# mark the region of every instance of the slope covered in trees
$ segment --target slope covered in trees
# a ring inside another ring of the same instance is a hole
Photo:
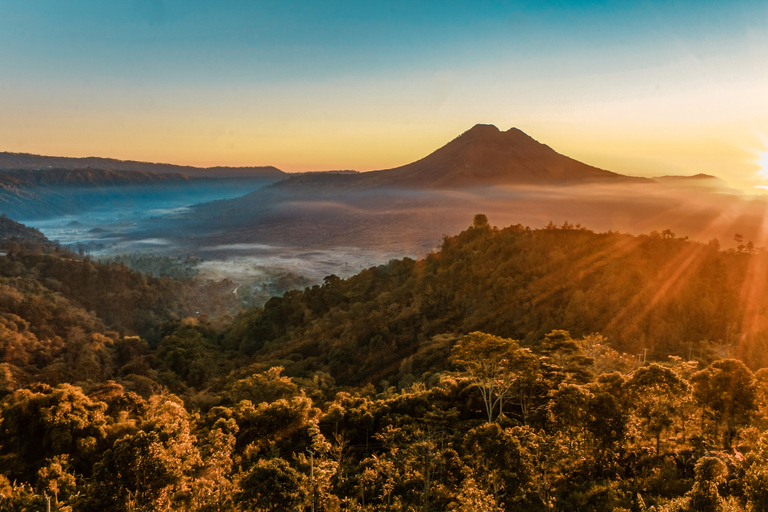
[[[614,233],[599,234],[567,225],[539,230],[518,226],[497,230],[477,215],[474,225],[422,260],[399,259],[344,280],[329,276],[322,285],[292,292],[234,318],[185,318],[176,281],[146,277],[115,263],[101,264],[69,255],[16,247],[0,260],[0,338],[4,344],[0,372],[0,510],[75,510],[136,510],[497,511],[501,510],[638,511],[764,510],[768,493],[768,374],[762,367],[760,343],[765,335],[765,254],[745,246],[734,252],[675,238],[671,232],[636,237]]]
[[[663,360],[669,355],[709,359],[714,351],[736,355],[754,368],[765,366],[768,300],[766,274],[768,255],[754,250],[721,251],[717,242],[702,244],[674,237],[670,232],[636,237],[617,233],[596,233],[569,225],[533,230],[520,225],[498,230],[482,222],[456,236],[445,238],[441,249],[418,262],[406,258],[364,271],[346,281],[329,276],[323,285],[270,300],[262,310],[249,311],[237,319],[226,343],[260,360],[278,362],[292,372],[307,368],[328,371],[343,383],[356,384],[392,377],[404,358],[414,358],[413,364],[425,364],[436,345],[432,338],[444,334],[461,334],[478,330],[532,344],[552,329],[563,329],[580,336],[600,331],[615,349]]]
[[[228,281],[216,282],[189,277],[175,280],[166,276],[156,277],[131,270],[122,263],[97,261],[73,253],[48,240],[38,231],[0,215],[0,302],[0,356],[15,380],[26,383],[39,380],[51,383],[92,378],[93,374],[106,378],[127,361],[125,354],[141,352],[146,344],[156,345],[163,335],[164,326],[194,313],[221,314],[237,309],[237,301],[232,298],[231,290],[234,285]],[[88,358],[93,370],[78,374],[79,363],[71,359],[82,357]],[[83,348],[95,343],[98,347],[96,356]],[[124,336],[135,337],[137,343],[120,341]]]

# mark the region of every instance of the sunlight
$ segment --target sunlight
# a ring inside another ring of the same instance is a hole
[[[764,314],[766,303],[766,295],[764,285],[768,271],[766,258],[760,255],[750,259],[745,278],[741,288],[740,299],[743,315],[741,329],[741,335],[737,348],[737,355],[741,357],[745,356],[751,348],[750,343],[754,338],[753,334],[764,328],[766,320]],[[768,240],[768,225],[763,215],[763,222],[756,242],[758,247],[764,247]]]
[[[613,262],[630,253],[642,244],[642,240],[634,237],[626,237],[612,243],[602,250],[587,254],[571,262],[569,266],[571,273],[583,278],[600,271]],[[540,293],[541,300],[546,300],[567,288],[567,282],[556,274],[543,276],[532,282],[531,288],[545,290]],[[552,283],[553,279],[558,280]]]
[[[765,179],[768,179],[768,151],[760,152],[760,157],[758,163],[760,166],[760,171],[757,172]]]
[[[757,178],[763,180],[768,180],[768,151],[761,151],[759,155],[757,162],[760,168],[756,174]],[[759,185],[754,188],[768,190],[768,185]],[[765,145],[768,147],[768,144]]]
[[[608,325],[604,331],[609,332],[613,329],[623,325],[623,331],[628,332],[643,323],[654,308],[662,301],[675,296],[685,285],[690,274],[695,271],[703,262],[702,256],[706,253],[706,246],[699,244],[684,244],[676,255],[670,259],[657,276],[648,279],[643,288],[638,291],[633,300],[628,303],[614,318]],[[649,301],[648,297],[649,293],[653,294]]]
[[[604,330],[606,332],[620,328],[625,332],[629,332],[644,322],[656,306],[676,295],[686,285],[689,278],[704,262],[706,251],[705,246],[696,244],[690,245],[686,244],[664,267],[657,276],[648,280],[631,301],[622,308]],[[752,287],[748,284],[754,281],[750,279],[742,285],[741,303],[750,306],[745,313],[745,321],[755,320],[759,315],[758,309],[755,305],[760,303],[759,298],[763,296],[758,284]],[[739,213],[732,211],[722,211],[702,230],[702,234],[711,227],[727,219],[736,219],[740,217]],[[763,270],[753,262],[750,268],[751,278],[759,279]],[[768,241],[768,233],[764,230],[767,224],[763,223],[758,242]],[[741,213],[747,210],[747,204],[742,204]],[[731,231],[735,231],[737,226],[733,225]],[[752,322],[749,326],[753,327],[757,324]],[[754,283],[764,283],[755,279]],[[743,351],[743,346],[737,349]],[[651,294],[650,300],[647,294]]]

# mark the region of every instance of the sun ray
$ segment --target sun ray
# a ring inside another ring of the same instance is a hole
[[[655,278],[651,280],[636,294],[634,299],[618,312],[612,321],[605,328],[606,334],[619,326],[624,325],[623,332],[630,332],[644,321],[654,308],[666,295],[674,295],[685,285],[686,279],[695,268],[699,256],[703,255],[704,246],[696,244],[688,246],[665,265]],[[742,203],[741,207],[737,213],[733,208],[723,210],[701,229],[701,233],[711,232],[716,225],[723,225],[725,221],[731,219],[730,226],[735,229],[735,224],[743,213],[750,206]],[[656,290],[650,300],[641,307],[640,305],[647,295],[643,292]]]
[[[612,331],[620,325],[624,326],[623,331],[629,332],[643,321],[650,312],[665,298],[678,292],[690,275],[701,262],[700,257],[706,252],[706,246],[699,244],[685,244],[675,256],[675,257],[662,267],[659,271],[635,296],[611,321],[605,328],[606,332]],[[646,291],[653,292],[652,297],[645,303]]]
[[[739,297],[741,309],[743,313],[739,338],[736,353],[738,357],[744,358],[751,349],[751,343],[755,335],[766,328],[766,318],[765,314],[766,300],[766,293],[765,286],[768,273],[768,261],[764,254],[751,255],[745,274]],[[757,245],[764,246],[768,243],[768,224],[763,217]],[[768,214],[767,208],[764,214]]]
[[[590,252],[581,258],[574,261],[569,264],[569,271],[573,273],[581,273],[581,277],[585,277],[603,268],[613,261],[631,252],[643,242],[634,237],[622,237],[601,251],[595,252]],[[536,295],[536,302],[544,302],[567,287],[561,279],[555,274],[548,274],[532,282],[529,286],[532,289],[547,289],[542,293]]]

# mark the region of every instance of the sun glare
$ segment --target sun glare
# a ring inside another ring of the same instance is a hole
[[[757,177],[763,180],[768,180],[768,150],[759,153],[759,157],[757,162],[759,166],[758,172],[756,173]],[[768,185],[759,185],[755,188],[758,188],[768,190]],[[768,146],[768,144],[765,145]]]

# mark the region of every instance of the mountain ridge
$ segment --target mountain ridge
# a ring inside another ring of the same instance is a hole
[[[179,173],[162,173],[130,170],[118,171],[90,168],[86,169],[74,168],[70,169],[60,168],[52,168],[36,170],[0,170],[0,189],[11,190],[22,187],[88,186],[120,185],[148,183],[165,183],[179,181],[185,181],[189,179],[186,175]]]
[[[353,190],[388,187],[426,189],[458,189],[502,185],[566,185],[596,183],[652,183],[658,179],[669,180],[674,177],[646,178],[625,175],[586,164],[558,152],[515,127],[502,131],[492,124],[476,124],[438,149],[419,159],[401,166],[364,172],[348,171],[323,171],[296,173],[287,173],[273,166],[230,167],[226,166],[200,167],[98,157],[70,157],[48,156],[25,153],[0,152],[0,171],[10,171],[60,169],[76,170],[133,171],[163,174],[181,174],[190,178],[255,178],[276,179],[275,188],[329,187]],[[698,175],[689,178],[702,178]]]
[[[16,171],[27,170],[62,169],[95,169],[107,171],[127,171],[150,172],[158,174],[181,174],[193,178],[274,178],[279,179],[288,174],[273,166],[258,166],[236,167],[219,166],[209,167],[199,167],[162,163],[145,162],[98,157],[67,157],[38,155],[27,153],[0,152],[0,170],[12,170]]]

